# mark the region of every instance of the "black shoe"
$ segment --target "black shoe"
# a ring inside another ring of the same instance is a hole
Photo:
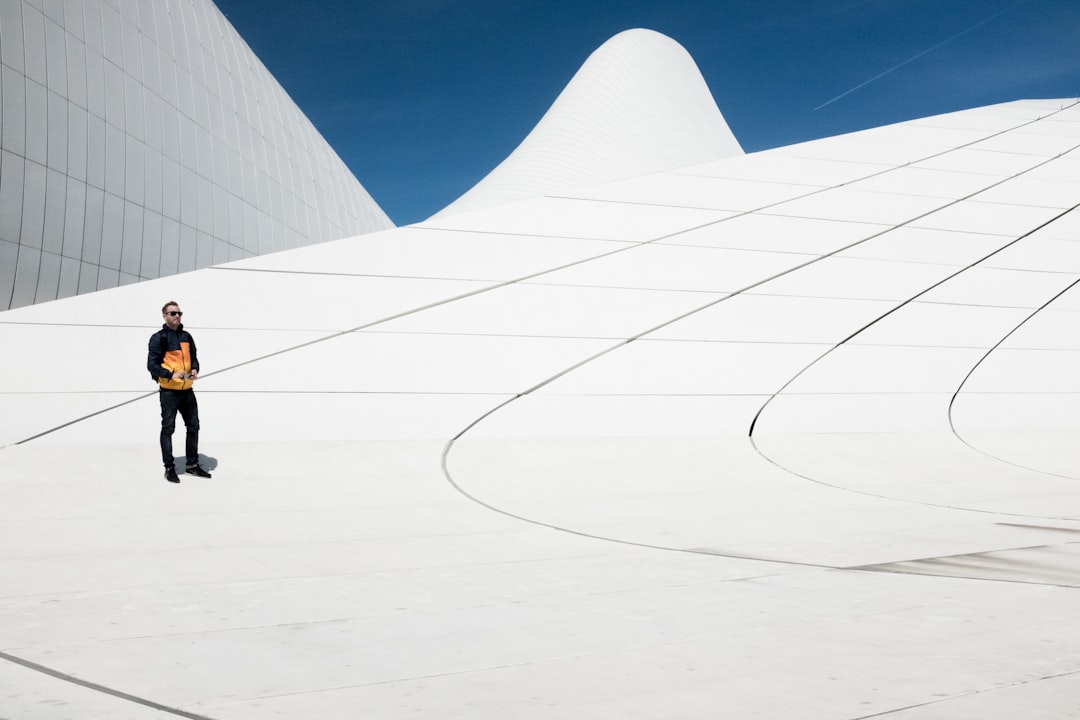
[[[211,478],[211,474],[205,470],[200,467],[200,466],[196,464],[194,465],[188,465],[186,469],[186,473],[200,477],[207,478]]]
[[[174,466],[170,466],[165,469],[165,478],[168,482],[175,483],[179,483],[180,481]]]

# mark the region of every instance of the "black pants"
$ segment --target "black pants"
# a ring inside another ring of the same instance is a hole
[[[197,402],[193,390],[180,390],[160,389],[159,394],[161,409],[161,428],[160,441],[163,463],[167,469],[174,464],[172,440],[177,412],[182,416],[186,427],[186,442],[185,446],[187,466],[196,465],[198,461],[198,448],[199,422]]]

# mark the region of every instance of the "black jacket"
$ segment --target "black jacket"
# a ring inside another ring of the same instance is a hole
[[[167,324],[163,324],[162,329],[152,335],[149,341],[147,367],[150,374],[163,389],[184,390],[190,389],[194,383],[189,379],[172,379],[172,373],[180,371],[187,373],[199,370],[196,345],[191,335],[180,324],[176,330],[172,330]]]

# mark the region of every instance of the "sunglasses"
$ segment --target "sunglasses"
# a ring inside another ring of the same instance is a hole
[[[171,316],[180,317],[184,314],[183,313],[182,311],[169,311],[164,314]]]

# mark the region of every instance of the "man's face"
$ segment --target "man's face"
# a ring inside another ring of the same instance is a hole
[[[181,323],[182,313],[178,305],[168,305],[163,316],[166,324],[172,329],[176,329]]]

